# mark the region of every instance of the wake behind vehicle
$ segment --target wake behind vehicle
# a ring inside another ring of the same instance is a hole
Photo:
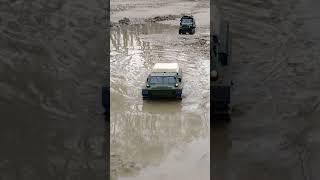
[[[160,98],[173,98],[182,99],[182,88],[183,90],[182,84],[183,86],[182,77],[182,71],[180,67],[179,67],[177,63],[156,63],[153,68],[151,73],[148,76],[145,85],[142,89],[142,93],[143,99]]]
[[[179,34],[184,34],[188,33],[190,34],[194,34],[195,32],[196,25],[195,20],[193,17],[194,16],[182,16],[180,20],[180,23]]]

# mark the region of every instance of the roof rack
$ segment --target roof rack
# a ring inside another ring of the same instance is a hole
[[[179,73],[179,68],[178,63],[156,63],[153,68],[152,71],[154,73]]]

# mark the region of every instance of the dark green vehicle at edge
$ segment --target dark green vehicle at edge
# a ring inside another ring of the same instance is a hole
[[[211,34],[211,38],[210,59],[210,69],[211,73],[210,80],[211,81],[210,86],[211,86],[210,91],[211,106],[210,106],[213,116],[212,116],[214,120],[221,120],[223,119],[229,121],[231,120],[231,92],[233,84],[232,75],[232,70],[230,65],[232,61],[232,49],[231,47],[232,43],[232,39],[230,31],[229,22],[222,19],[221,18],[220,23],[216,24],[219,31]]]

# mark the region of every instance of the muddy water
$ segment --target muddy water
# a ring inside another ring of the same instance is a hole
[[[320,93],[319,78],[319,43],[319,15],[315,1],[289,0],[291,1],[271,0],[266,2],[241,0],[226,0],[220,2],[220,16],[230,20],[233,37],[233,75],[235,83],[233,97],[233,121],[228,127],[222,126],[217,126],[218,130],[212,130],[216,134],[212,142],[216,144],[213,156],[214,178],[224,180],[235,179],[239,180],[246,179],[267,179],[282,180],[319,179],[319,136],[317,132],[319,125],[318,121],[320,109],[319,104]]]
[[[193,176],[209,180],[209,71],[209,56],[205,49],[209,46],[208,39],[208,31],[204,29],[199,29],[198,34],[193,36],[187,36],[178,35],[178,26],[154,23],[153,24],[135,25],[117,27],[112,29],[110,34],[111,54],[110,64],[111,78],[110,82],[111,86],[111,171],[113,179],[181,179],[187,179]],[[184,73],[183,101],[171,101],[167,100],[157,101],[142,101],[141,89],[147,76],[153,65],[158,62],[178,62]],[[187,178],[184,171],[191,169],[195,169]]]

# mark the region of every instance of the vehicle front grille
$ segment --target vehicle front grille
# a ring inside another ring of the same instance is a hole
[[[153,90],[149,92],[150,94],[150,96],[155,97],[175,97],[176,95],[176,91],[172,90]]]

